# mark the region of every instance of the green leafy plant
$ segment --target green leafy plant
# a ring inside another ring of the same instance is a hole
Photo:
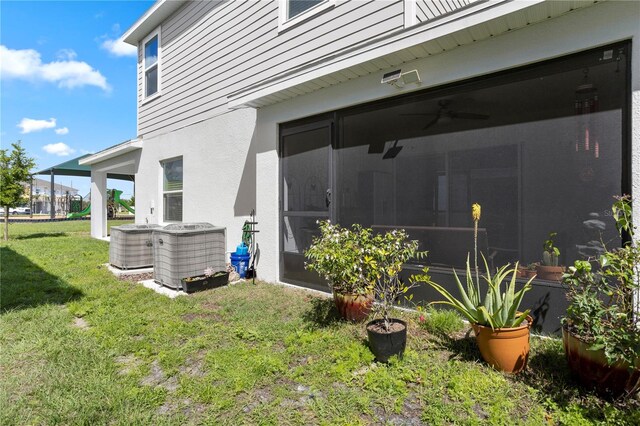
[[[384,330],[388,332],[392,323],[391,310],[396,303],[401,303],[400,296],[405,295],[405,300],[411,301],[413,295],[406,296],[407,292],[414,287],[415,283],[405,284],[399,277],[403,264],[414,258],[423,258],[428,254],[417,250],[419,244],[417,240],[411,240],[404,229],[388,231],[384,234],[376,234],[371,236],[371,240],[367,244],[371,249],[365,257],[365,264],[369,267],[374,280],[373,290],[378,303],[373,307],[373,312],[382,317]],[[429,271],[426,267],[425,274]]]
[[[518,312],[524,294],[531,289],[532,278],[516,292],[517,264],[510,269],[510,264],[502,266],[492,275],[483,255],[486,273],[480,277],[488,285],[484,297],[481,293],[480,285],[473,278],[469,258],[467,258],[466,277],[466,289],[462,284],[454,268],[454,276],[460,295],[460,299],[456,298],[442,286],[432,281],[428,275],[424,274],[413,275],[412,282],[426,282],[446,299],[434,302],[430,304],[444,304],[452,307],[472,323],[491,327],[492,329],[518,327],[526,318],[530,311]],[[510,277],[509,282],[503,293],[501,284]]]
[[[374,283],[377,277],[376,265],[372,242],[373,234],[371,229],[366,229],[356,224],[350,228],[344,228],[327,220],[318,222],[321,235],[314,238],[312,243],[305,255],[309,262],[305,262],[305,269],[314,271],[327,280],[331,288],[336,292],[356,294],[370,294],[373,290]]]
[[[626,362],[632,368],[640,357],[640,328],[638,306],[633,302],[637,295],[640,278],[640,249],[634,240],[634,227],[631,220],[630,196],[617,197],[612,209],[617,228],[620,233],[625,232],[632,238],[621,247],[610,250],[605,248],[605,252],[597,259],[577,260],[563,277],[563,282],[568,288],[567,295],[569,302],[567,314],[562,320],[568,331],[589,344],[589,350],[603,350],[608,363]]]
[[[547,240],[544,241],[543,247],[543,251],[542,266],[558,266],[558,261],[560,254],[559,248],[555,246],[555,238],[558,234],[555,232],[550,232]]]
[[[472,272],[468,255],[466,263],[466,289],[462,284],[454,268],[454,276],[460,295],[460,299],[456,298],[442,286],[432,281],[425,268],[422,274],[418,274],[411,277],[412,282],[424,282],[428,284],[444,297],[445,301],[437,301],[430,304],[443,304],[451,306],[472,323],[491,327],[492,329],[517,327],[526,319],[530,309],[519,313],[519,307],[525,293],[531,289],[532,277],[520,290],[516,291],[516,283],[518,263],[512,268],[507,264],[497,269],[496,273],[492,275],[485,257],[482,255],[486,273],[481,277],[487,285],[486,294],[482,296],[478,277],[477,256],[477,236],[474,235],[475,281]],[[472,208],[472,216],[474,223],[474,234],[477,234],[477,226],[480,219],[480,205],[474,204]],[[502,283],[511,275],[510,282],[502,293]]]
[[[10,153],[8,149],[0,149],[0,206],[4,207],[4,241],[8,240],[8,230],[9,207],[15,207],[26,201],[25,196],[25,185],[31,177],[31,169],[35,166],[35,162],[32,158],[28,157],[20,141],[12,144],[12,149]]]

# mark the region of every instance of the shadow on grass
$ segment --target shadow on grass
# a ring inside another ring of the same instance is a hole
[[[465,333],[459,333],[458,335],[452,336],[445,333],[438,333],[434,334],[437,338],[439,343],[437,346],[442,349],[452,353],[450,357],[451,359],[455,358],[464,361],[476,362],[482,359],[476,343],[475,337],[472,330],[470,329]]]
[[[10,237],[13,239],[19,240],[32,239],[42,238],[67,236],[68,234],[64,232],[53,232],[51,233],[39,233],[23,235],[19,235],[15,237]]]
[[[611,403],[617,408],[629,414],[628,424],[636,424],[640,418],[640,396],[615,400],[597,395],[594,390],[583,388],[570,372],[564,354],[561,343],[557,342],[544,342],[538,347],[531,351],[527,368],[523,373],[513,378],[537,390],[558,406],[563,407],[580,400],[580,414],[586,419],[597,423],[607,421],[605,415],[606,403]],[[626,424],[627,420],[623,414],[621,424]]]
[[[63,304],[81,297],[83,293],[60,278],[47,272],[32,262],[26,257],[7,247],[0,247],[0,262],[2,269],[0,312],[22,309],[47,304]]]
[[[308,323],[314,327],[329,327],[343,322],[342,321],[338,311],[333,300],[328,298],[313,298],[310,302],[310,306],[308,310],[303,313],[302,317],[304,322]]]

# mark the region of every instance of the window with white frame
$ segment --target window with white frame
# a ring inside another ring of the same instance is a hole
[[[144,74],[143,78],[144,86],[144,97],[148,98],[160,93],[160,31],[158,28],[143,41],[143,66]]]
[[[280,11],[279,30],[283,30],[304,21],[308,18],[329,8],[335,6],[335,0],[279,0],[280,6]]]
[[[179,158],[165,161],[162,163],[163,171],[163,221],[182,222],[183,200],[183,158]]]

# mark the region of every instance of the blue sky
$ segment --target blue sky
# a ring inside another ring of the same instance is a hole
[[[135,49],[118,42],[118,38],[152,5],[153,1],[2,1],[0,3],[0,140],[3,148],[10,148],[10,143],[20,140],[30,156],[36,159],[38,170],[63,162],[89,152],[96,152],[136,136],[136,62]],[[88,178],[56,177],[56,182],[77,187],[82,195],[89,193],[90,183]],[[118,187],[130,196],[133,186],[126,182],[109,180],[109,187]]]

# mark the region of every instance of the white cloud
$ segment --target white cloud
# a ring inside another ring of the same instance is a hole
[[[58,51],[56,55],[57,59],[65,61],[72,61],[77,57],[77,53],[74,50],[70,49],[62,49]]]
[[[14,50],[0,44],[0,78],[5,79],[21,79],[31,81],[43,80],[52,83],[56,83],[61,87],[70,89],[89,85],[98,87],[108,92],[110,88],[105,77],[98,71],[85,62],[73,60],[76,53],[69,49],[59,51],[67,58],[47,63],[42,62],[40,53],[32,49]]]
[[[51,118],[48,120],[40,120],[27,118],[23,118],[17,125],[17,127],[21,128],[21,133],[25,134],[42,130],[56,127],[56,118]]]
[[[65,135],[69,133],[69,129],[66,127],[61,127],[63,128],[58,128],[54,130],[56,134],[61,135]]]
[[[106,50],[110,53],[115,56],[137,56],[137,47],[130,45],[126,43],[120,39],[107,39],[102,42],[101,47]]]
[[[76,151],[64,143],[61,142],[53,144],[48,144],[43,146],[43,150],[48,153],[59,156],[68,156]]]

